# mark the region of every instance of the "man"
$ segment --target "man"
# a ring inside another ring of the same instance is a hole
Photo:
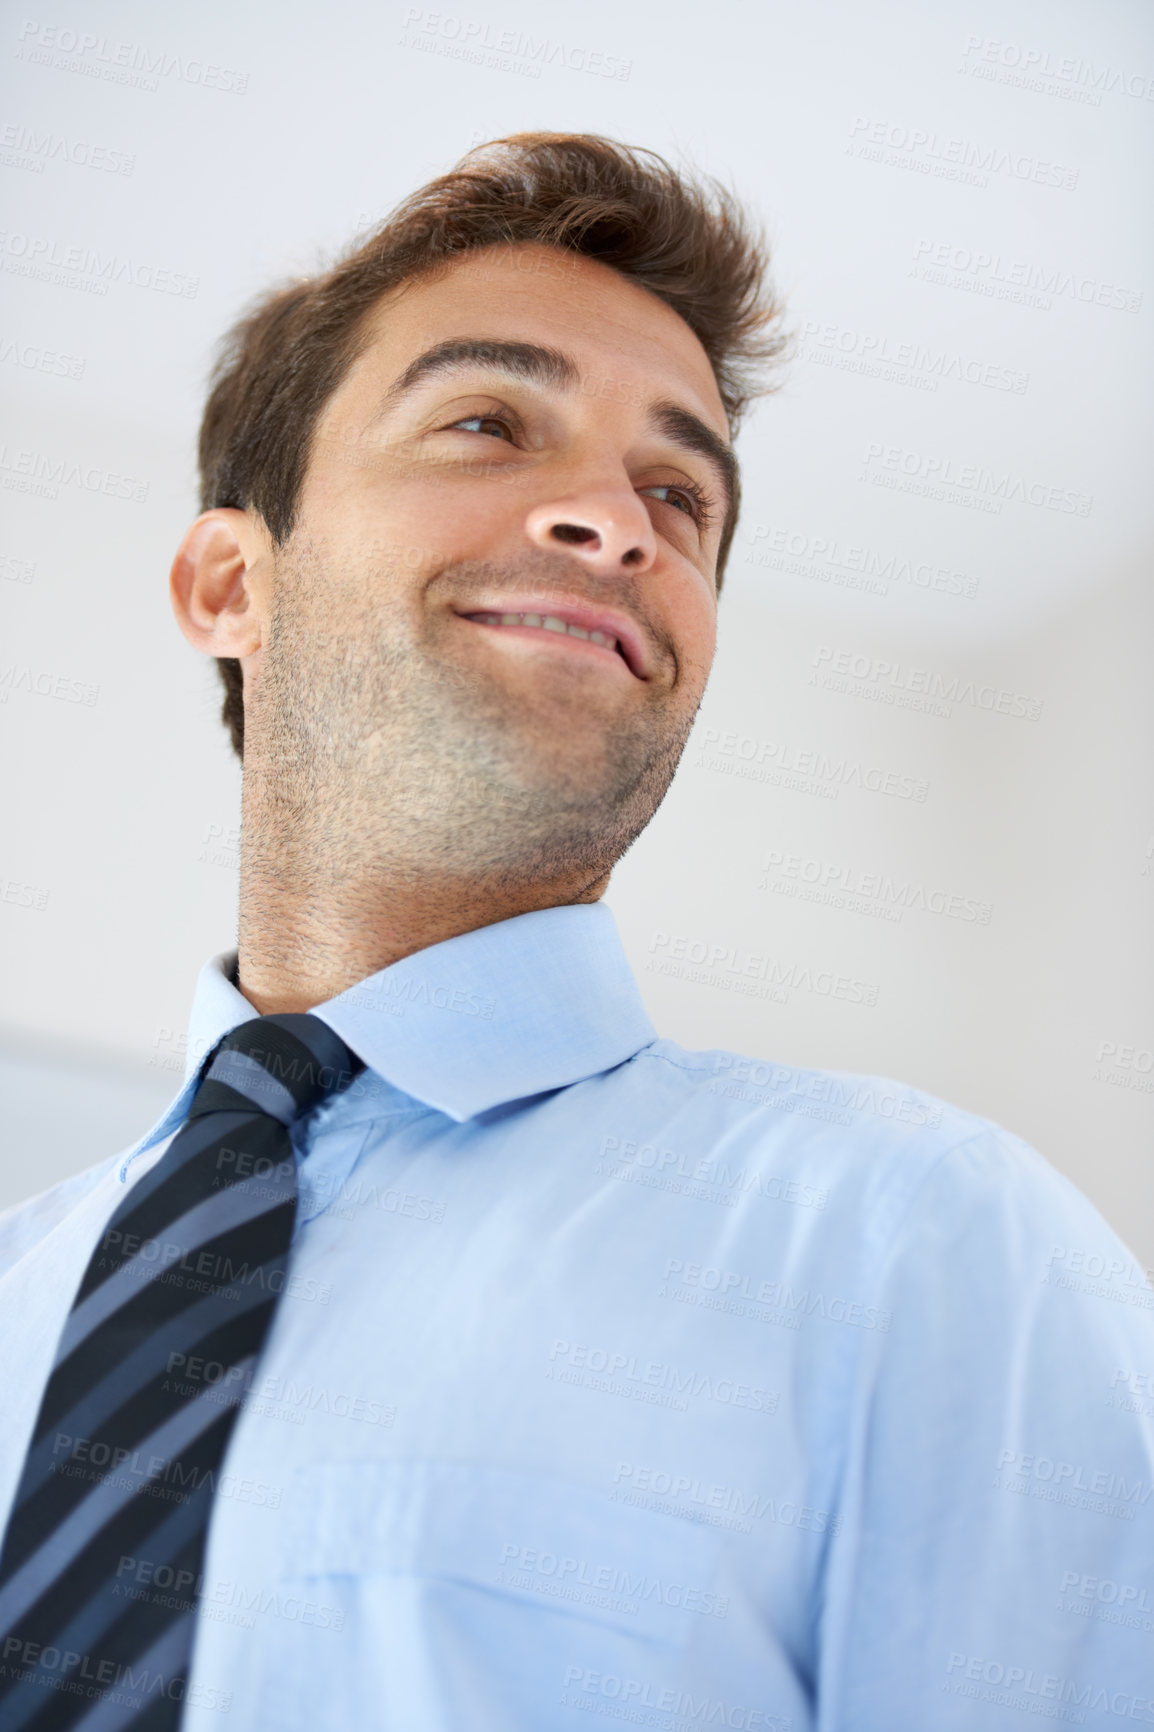
[[[1018,1726],[1025,1711],[1086,1725],[1154,1722],[1154,1473],[1148,1417],[1154,1297],[1127,1250],[1084,1198],[1035,1153],[991,1123],[879,1079],[851,1079],[831,1113],[832,1079],[656,1038],[601,899],[612,868],[663,799],[698,707],[713,656],[718,585],[738,506],[731,431],[779,337],[761,249],[730,199],[601,138],[525,134],[477,152],[408,202],[343,265],[269,298],[237,330],[216,378],[202,430],[203,506],[172,566],[172,597],[182,631],[223,670],[226,720],[245,766],[238,948],[207,963],[195,992],[186,1083],[167,1115],[134,1148],[14,1211],[7,1221],[0,1309],[8,1387],[0,1507],[12,1511],[0,1571],[6,1727],[528,1729],[580,1726],[591,1713],[639,1725],[898,1732]]]

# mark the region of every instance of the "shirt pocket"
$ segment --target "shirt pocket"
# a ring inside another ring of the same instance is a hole
[[[435,1459],[353,1460],[310,1463],[296,1472],[286,1507],[280,1584],[340,1609],[338,1634],[276,1641],[264,1706],[277,1702],[281,1727],[307,1726],[319,1710],[362,1728],[523,1728],[528,1732],[576,1723],[564,1710],[565,1687],[591,1670],[630,1667],[658,1680],[680,1672],[684,1648],[728,1617],[728,1601],[716,1589],[720,1542],[716,1532],[663,1514],[611,1502],[605,1492],[534,1470]]]
[[[719,1542],[715,1533],[661,1514],[609,1502],[607,1496],[578,1483],[527,1470],[439,1459],[340,1461],[310,1464],[297,1472],[292,1499],[286,1568],[293,1576],[400,1575],[452,1581],[613,1626],[652,1641],[676,1645],[687,1637],[694,1617],[718,1615],[713,1588]]]

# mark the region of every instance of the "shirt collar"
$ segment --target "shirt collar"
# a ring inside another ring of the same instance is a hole
[[[506,1102],[563,1087],[621,1064],[656,1038],[609,908],[599,903],[546,908],[470,931],[407,956],[313,1009],[388,1084],[459,1121]],[[187,1113],[202,1061],[222,1037],[257,1012],[233,983],[237,952],[225,951],[205,962],[197,983],[187,1037],[184,1087],[167,1112],[122,1160],[122,1179],[131,1160],[180,1124]]]

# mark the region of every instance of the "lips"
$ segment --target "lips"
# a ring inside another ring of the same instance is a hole
[[[519,607],[507,602],[499,608],[473,609],[459,616],[496,629],[520,628],[574,638],[619,656],[638,679],[649,679],[649,661],[644,639],[633,621],[615,611],[564,606],[557,609],[539,601],[534,607],[531,602]]]

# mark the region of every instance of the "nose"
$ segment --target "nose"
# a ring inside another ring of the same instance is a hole
[[[576,491],[561,499],[535,506],[526,519],[525,530],[535,545],[553,553],[563,549],[599,575],[643,572],[653,564],[657,553],[656,537],[647,509],[634,491],[624,486]]]

